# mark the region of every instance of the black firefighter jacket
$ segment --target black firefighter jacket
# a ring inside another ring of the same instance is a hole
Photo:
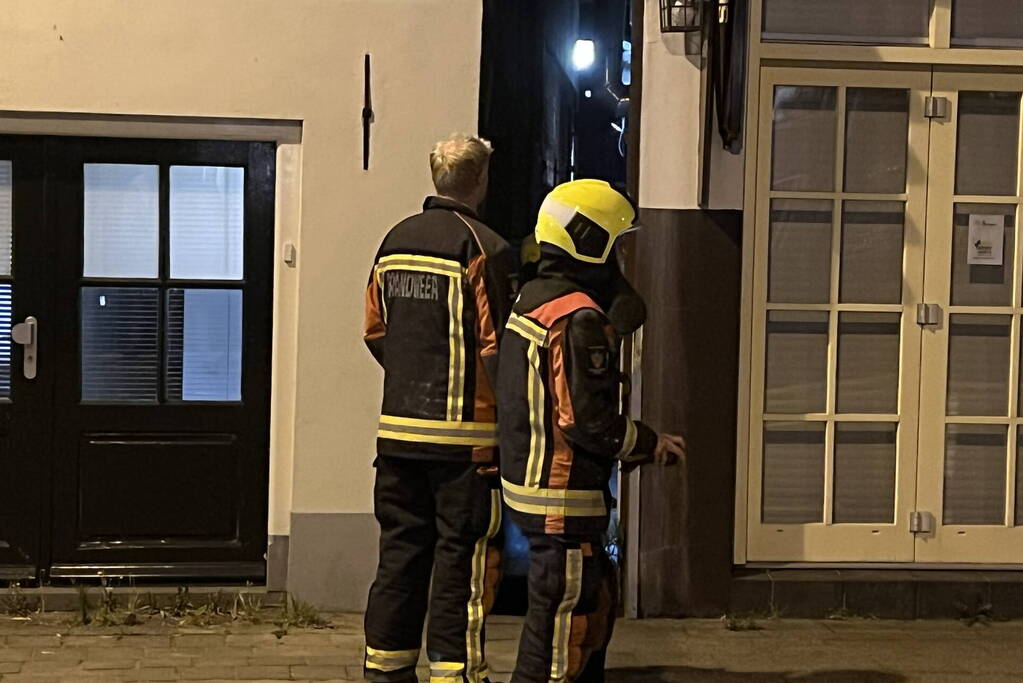
[[[493,382],[496,378],[498,342],[511,306],[513,265],[507,243],[482,223],[470,208],[447,198],[429,197],[422,212],[401,222],[387,234],[378,252],[366,292],[364,339],[385,372],[384,393],[378,433],[378,454],[434,460],[493,462],[497,426]]]
[[[600,536],[607,530],[611,500],[609,481],[616,458],[626,462],[647,458],[655,450],[657,435],[652,429],[623,415],[620,408],[619,342],[604,311],[584,290],[562,280],[546,280],[542,277],[527,284],[516,302],[502,343],[498,394],[502,423],[500,437],[501,469],[504,498],[514,519],[525,532],[582,537]]]

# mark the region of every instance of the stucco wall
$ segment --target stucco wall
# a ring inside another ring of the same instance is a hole
[[[299,248],[297,269],[278,267],[277,281],[270,534],[288,535],[293,514],[353,514],[362,520],[371,509],[372,461],[380,375],[362,345],[360,331],[365,280],[373,253],[385,229],[419,207],[430,186],[426,156],[434,139],[456,130],[475,130],[478,105],[481,4],[476,0],[139,0],[4,0],[0,30],[0,111],[282,119],[302,121],[301,146],[281,148],[278,195],[278,242],[293,241]],[[361,169],[363,75],[363,53],[373,55],[375,117],[371,171]]]
[[[645,0],[643,59],[643,95],[641,116],[639,201],[642,207],[658,209],[696,209],[700,203],[703,144],[711,145],[710,209],[742,209],[743,156],[730,154],[723,150],[716,132],[710,140],[702,141],[706,76],[700,55],[686,55],[686,38],[680,34],[661,34],[659,20],[659,0]]]

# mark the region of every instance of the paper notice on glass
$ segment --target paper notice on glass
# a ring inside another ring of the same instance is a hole
[[[969,218],[969,240],[968,265],[990,265],[999,266],[1003,265],[1003,253],[1005,216],[999,215],[971,214]]]

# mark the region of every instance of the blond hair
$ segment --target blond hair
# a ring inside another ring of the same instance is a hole
[[[438,142],[431,153],[430,160],[433,182],[439,194],[455,198],[468,197],[478,186],[480,179],[487,167],[492,150],[490,142],[479,137],[460,134],[454,134],[447,139]]]

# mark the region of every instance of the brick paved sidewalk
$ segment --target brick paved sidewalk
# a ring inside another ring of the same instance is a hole
[[[816,683],[987,681],[1023,681],[1023,622],[968,626],[955,622],[827,621],[764,620],[759,631],[729,632],[720,621],[694,620],[679,621],[651,620],[619,623],[609,662],[608,683],[688,683],[694,681],[749,683],[792,681]],[[53,614],[23,622],[0,617],[0,672],[2,681],[54,682],[200,680],[361,680],[362,639],[360,615],[333,615],[331,630],[292,630],[278,639],[275,625],[238,623],[208,627],[178,627],[153,619],[140,626],[108,628],[69,626],[67,614]],[[497,681],[506,682],[513,663],[519,620],[497,617],[490,624],[490,657]]]

